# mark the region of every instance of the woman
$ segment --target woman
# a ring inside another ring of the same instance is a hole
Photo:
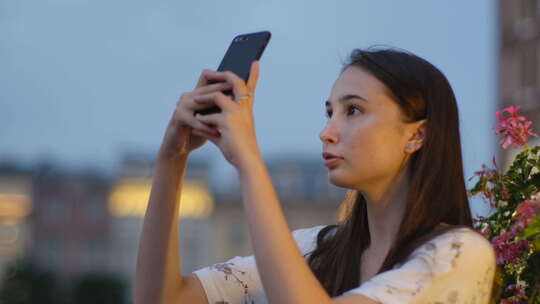
[[[342,304],[399,303],[489,303],[495,269],[495,255],[489,242],[473,229],[463,174],[457,103],[446,77],[435,66],[412,54],[392,49],[370,50],[353,50],[333,87],[329,100],[325,102],[328,120],[320,135],[330,183],[350,189],[343,205],[344,215],[335,225],[311,227],[290,232],[257,144],[252,113],[255,89],[259,73],[259,62],[254,62],[247,83],[231,72],[203,71],[195,90],[182,94],[167,128],[157,159],[153,184],[140,242],[135,289],[135,303],[338,303]],[[178,218],[178,198],[188,155],[209,140],[218,146],[226,159],[236,168],[239,175],[254,256],[238,257],[200,269],[187,276],[179,275],[177,222]],[[212,105],[220,106],[222,113],[193,116],[195,111]],[[219,91],[230,88],[234,91],[235,101]],[[209,78],[222,83],[208,85]]]

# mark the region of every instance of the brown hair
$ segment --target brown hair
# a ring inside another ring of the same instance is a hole
[[[349,66],[357,66],[372,74],[386,86],[389,94],[399,106],[406,121],[411,122],[426,119],[426,137],[421,148],[410,156],[409,160],[411,185],[406,198],[406,209],[394,241],[378,273],[389,270],[397,263],[402,263],[415,248],[432,238],[450,230],[461,227],[473,227],[463,170],[460,138],[458,109],[454,93],[446,77],[434,66],[425,60],[410,53],[393,49],[373,50],[354,49],[350,55],[349,60],[342,68],[341,73]],[[330,296],[335,297],[360,285],[360,257],[370,242],[366,202],[362,194],[356,190],[349,190],[340,208],[340,217],[337,224],[324,227],[317,235],[316,248],[309,255],[307,260],[310,267]],[[443,222],[450,225],[442,228],[436,227]]]

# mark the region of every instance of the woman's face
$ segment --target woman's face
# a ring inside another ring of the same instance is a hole
[[[367,190],[388,183],[399,170],[406,156],[405,147],[416,130],[417,123],[408,124],[401,121],[400,110],[397,104],[386,94],[384,84],[363,69],[356,66],[349,66],[339,77],[333,85],[330,99],[326,103],[326,110],[329,117],[326,125],[320,133],[320,138],[323,143],[323,152],[331,153],[343,158],[333,165],[329,166],[329,179],[332,184],[350,189]],[[350,97],[355,95],[360,97]]]

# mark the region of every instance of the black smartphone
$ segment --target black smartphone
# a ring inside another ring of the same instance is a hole
[[[234,37],[221,62],[217,70],[218,71],[232,71],[246,82],[248,81],[252,62],[260,59],[271,37],[271,33],[268,31],[260,31],[262,32],[257,32],[238,35]],[[221,110],[217,105],[212,107],[200,110],[194,112],[194,115],[198,113],[203,115],[221,112]],[[232,89],[223,91],[224,94],[233,97],[233,91]],[[211,81],[208,83],[215,83],[219,81]]]

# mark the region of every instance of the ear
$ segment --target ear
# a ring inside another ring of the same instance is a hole
[[[421,148],[426,137],[426,124],[427,120],[423,119],[412,123],[408,127],[411,135],[405,147],[405,152],[411,154],[420,149]]]

